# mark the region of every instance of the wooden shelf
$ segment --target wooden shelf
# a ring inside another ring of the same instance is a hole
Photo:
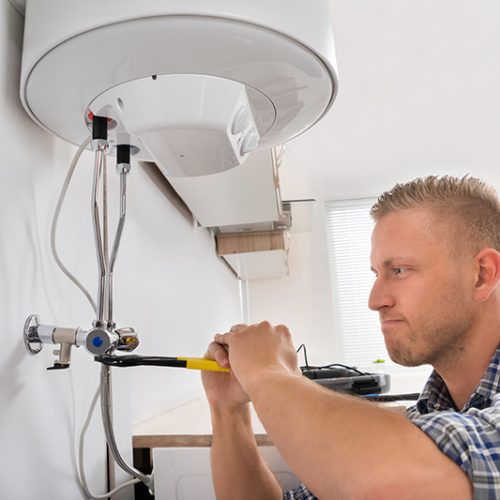
[[[282,277],[288,274],[288,249],[289,237],[286,231],[280,230],[276,231],[270,231],[246,233],[223,233],[216,235],[217,249],[218,255],[224,258],[238,276],[243,279],[258,279]]]
[[[286,231],[270,231],[246,233],[223,233],[216,235],[217,249],[218,256],[223,256],[232,254],[280,250],[288,251],[288,239]]]

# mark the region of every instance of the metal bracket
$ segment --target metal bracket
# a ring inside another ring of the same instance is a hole
[[[42,350],[43,344],[38,334],[39,319],[38,315],[34,314],[29,316],[25,322],[23,331],[23,335],[24,341],[26,348],[30,354],[37,354]]]

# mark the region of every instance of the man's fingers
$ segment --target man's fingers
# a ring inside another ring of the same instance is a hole
[[[229,365],[228,353],[225,347],[221,343],[216,340],[210,343],[207,350],[205,357],[215,360],[221,367],[228,367]]]
[[[222,334],[217,334],[213,337],[215,342],[228,347],[230,336],[231,338],[236,331],[237,330],[232,330],[232,331]]]
[[[235,324],[230,328],[230,332],[234,332],[247,328],[248,325],[244,324]]]

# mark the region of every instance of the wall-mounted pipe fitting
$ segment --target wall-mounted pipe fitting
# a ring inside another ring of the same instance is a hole
[[[52,325],[46,325],[40,324],[38,315],[30,315],[25,322],[23,332],[23,337],[26,348],[32,354],[36,354],[41,351],[44,343],[55,344],[59,344],[60,348],[53,352],[58,358],[50,369],[58,369],[70,367],[71,347],[74,346],[78,347],[84,344],[87,332],[79,328],[71,328],[59,327]]]
[[[70,367],[71,347],[78,347],[85,345],[86,349],[94,356],[109,354],[116,350],[132,352],[140,343],[137,334],[133,328],[127,327],[116,329],[114,323],[103,324],[98,321],[94,322],[93,328],[86,330],[79,328],[66,328],[49,325],[40,324],[38,315],[30,315],[25,322],[23,332],[23,337],[26,348],[30,354],[37,354],[42,350],[43,344],[58,344],[59,348],[53,352],[58,357],[53,366],[47,369],[58,369]]]

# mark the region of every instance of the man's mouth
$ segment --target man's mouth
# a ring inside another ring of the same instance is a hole
[[[400,318],[391,318],[383,317],[385,318],[380,318],[380,323],[383,328],[387,328],[398,325],[405,321],[404,319]]]

